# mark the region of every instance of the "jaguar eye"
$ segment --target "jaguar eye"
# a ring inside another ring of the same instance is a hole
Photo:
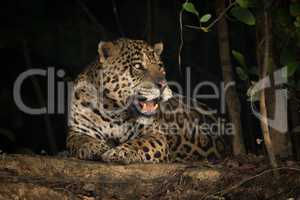
[[[160,72],[164,75],[166,75],[165,69],[164,68],[160,68]]]
[[[138,63],[133,66],[137,69],[142,69],[142,65]]]

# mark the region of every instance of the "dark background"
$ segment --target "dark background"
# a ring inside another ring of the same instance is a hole
[[[16,79],[21,73],[31,68],[37,68],[46,69],[51,66],[57,70],[62,69],[67,73],[62,79],[57,77],[57,81],[70,81],[89,63],[94,60],[97,54],[97,46],[99,41],[125,37],[136,39],[144,39],[151,43],[162,41],[164,45],[164,51],[162,57],[165,63],[168,80],[180,82],[184,89],[186,82],[184,75],[187,67],[190,67],[192,76],[191,81],[193,87],[201,81],[212,81],[219,85],[222,80],[221,68],[219,61],[217,38],[217,32],[214,27],[210,32],[206,33],[184,27],[182,32],[184,42],[181,54],[182,62],[181,69],[178,64],[178,57],[180,42],[179,12],[184,1],[176,0],[107,0],[103,1],[89,0],[74,1],[70,0],[12,0],[1,2],[0,11],[0,58],[1,64],[0,83],[0,149],[5,152],[12,153],[20,152],[25,153],[40,153],[44,151],[49,154],[54,154],[65,149],[65,143],[67,123],[67,114],[29,115],[22,112],[15,104],[13,97],[13,86]],[[231,48],[243,52],[249,65],[255,65],[255,27],[246,26],[234,20],[229,20]],[[22,97],[27,106],[40,107],[47,98],[46,76],[26,79],[22,88]],[[255,141],[259,134],[259,124],[251,114],[245,95],[241,95],[242,115],[242,121],[247,149],[255,153],[259,150]],[[215,14],[210,0],[194,2],[200,14],[210,13]],[[188,13],[183,13],[183,24],[197,25],[196,17]],[[206,101],[210,106],[219,108],[219,101]],[[210,93],[209,88],[204,88],[200,93]]]

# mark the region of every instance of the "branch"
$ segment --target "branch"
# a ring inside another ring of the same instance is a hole
[[[178,60],[179,72],[181,72],[181,53],[183,45],[183,33],[182,18],[183,10],[181,10],[179,14],[179,22],[180,30],[179,28],[180,34],[180,41],[178,55]]]
[[[268,125],[268,119],[266,102],[265,89],[261,90],[260,99],[260,103],[259,101],[260,106],[260,110],[262,117],[261,122],[261,126],[263,134],[265,144],[270,161],[270,163],[273,168],[277,168],[277,164],[270,135],[270,131]],[[263,14],[264,26],[264,35],[265,39],[263,63],[261,67],[261,79],[266,78],[268,70],[269,65],[270,47],[270,34],[269,13],[265,10]],[[263,80],[262,85],[263,83],[262,88],[264,88],[265,82]],[[277,175],[275,170],[275,175],[278,176],[278,173]]]
[[[207,195],[200,200],[203,200],[211,196],[223,196],[229,193],[245,184],[257,178],[269,173],[274,172],[278,173],[278,171],[286,170],[289,171],[293,171],[300,172],[300,168],[281,167],[280,167],[279,168],[269,169],[264,171],[260,173],[245,179],[234,185],[230,187],[220,191],[214,193],[209,195]]]
[[[206,27],[204,27],[200,25],[199,27],[197,26],[185,25],[186,27],[195,29],[205,31],[203,32],[208,32],[214,25],[220,21],[233,6],[236,5],[236,2],[230,2],[230,4],[219,14],[217,18]]]
[[[207,30],[208,28],[208,30],[212,27],[223,18],[223,17],[227,12],[229,10],[235,5],[236,5],[236,1],[232,3],[231,1],[230,3],[218,16],[213,22],[206,27]]]

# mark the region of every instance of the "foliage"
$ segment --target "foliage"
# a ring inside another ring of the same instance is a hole
[[[212,17],[212,14],[208,13],[205,14],[200,16],[199,12],[198,11],[195,7],[193,3],[191,2],[186,1],[182,6],[182,11],[186,11],[186,12],[194,14],[198,19],[199,21],[199,25],[198,27],[187,25],[185,26],[192,28],[198,29],[203,31],[206,32],[210,31],[214,24],[218,22],[223,16],[227,14],[227,11],[231,11],[229,13],[236,19],[241,22],[248,25],[255,25],[255,18],[251,11],[250,12],[249,8],[254,6],[254,0],[236,0],[236,1],[228,5],[226,12],[225,12],[220,16],[219,16],[207,26],[203,26],[202,23],[206,23],[209,22]]]
[[[211,19],[212,15],[209,13],[205,14],[201,16],[199,16],[199,12],[196,9],[193,3],[186,1],[188,2],[185,2],[182,6],[182,11],[184,11],[194,14],[197,18],[199,22],[200,26],[198,28],[204,31],[204,32],[208,32],[209,31],[208,28],[202,26],[202,23],[206,23]]]
[[[252,92],[255,91],[256,79],[257,79],[259,75],[258,73],[257,66],[253,66],[251,67],[247,66],[244,55],[236,50],[232,50],[232,53],[233,57],[240,66],[235,67],[237,75],[239,79],[245,82],[246,86],[246,90],[247,90],[246,94],[248,98],[248,101],[254,102],[259,100],[259,94],[256,92]]]
[[[254,2],[247,0],[236,0],[237,4],[242,8],[246,8],[250,7],[250,5],[254,3]]]
[[[244,56],[239,52],[235,50],[232,50],[232,53],[237,62],[243,67],[246,68],[246,64]]]
[[[294,80],[293,77],[300,68],[300,60],[298,55],[297,57],[295,48],[290,48],[289,44],[294,41],[296,42],[290,46],[296,47],[294,46],[300,47],[300,3],[296,2],[294,3],[290,3],[288,10],[286,10],[280,7],[272,11],[273,13],[275,25],[275,31],[283,41],[286,37],[290,40],[286,47],[281,49],[280,56],[280,63],[282,68],[286,73],[282,75],[288,79],[288,86],[300,88],[300,80]],[[212,15],[208,13],[201,15],[192,2],[185,2],[182,7],[182,10],[194,14],[199,19],[199,26],[193,26],[185,25],[188,27],[208,32],[220,19],[228,15],[242,23],[251,26],[256,25],[256,18],[251,10],[256,9],[255,0],[237,0],[230,3],[223,14],[219,16],[206,26],[201,25],[208,22],[212,19]],[[256,81],[259,75],[258,73],[257,66],[248,67],[243,54],[235,50],[232,50],[232,55],[238,65],[235,68],[238,78],[246,84],[247,90],[247,95],[253,94],[251,92]],[[250,99],[258,100],[258,99],[250,96]]]
[[[255,18],[253,14],[246,8],[241,7],[237,6],[236,6],[232,8],[230,13],[232,13],[230,14],[236,18],[236,19],[245,24],[250,25],[255,25]]]
[[[209,21],[212,16],[211,14],[206,14],[201,17],[200,18],[200,22],[204,23]]]
[[[194,4],[190,2],[185,2],[182,6],[183,10],[184,10],[188,12],[192,13],[198,16],[199,16],[199,14],[197,10],[195,8]]]

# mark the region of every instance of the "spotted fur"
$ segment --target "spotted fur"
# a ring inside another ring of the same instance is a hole
[[[96,160],[125,163],[146,162],[156,163],[166,161],[190,161],[213,157],[220,158],[224,152],[225,146],[223,140],[210,130],[199,128],[202,124],[211,124],[216,122],[214,115],[210,114],[208,108],[203,104],[196,106],[187,106],[183,97],[174,95],[166,83],[164,67],[160,57],[163,47],[162,42],[151,46],[142,40],[119,39],[111,42],[100,42],[98,50],[99,55],[97,60],[86,68],[78,77],[74,84],[71,103],[71,110],[69,120],[69,130],[67,140],[67,147],[71,154],[81,159]],[[160,104],[156,113],[144,113],[138,110],[136,105],[137,97],[146,102],[154,101]]]

